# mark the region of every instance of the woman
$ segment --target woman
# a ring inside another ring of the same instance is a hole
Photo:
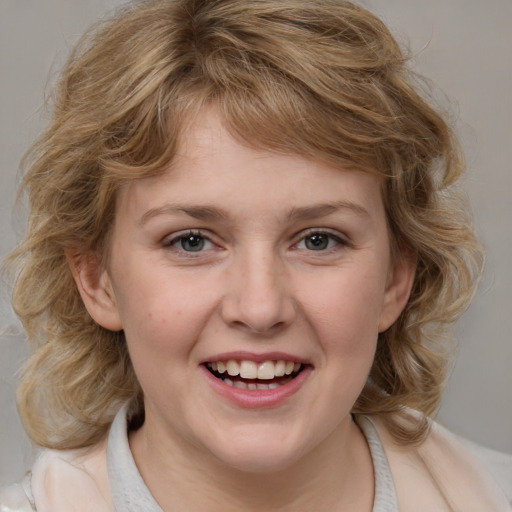
[[[438,342],[445,326],[453,322],[468,304],[480,266],[480,250],[454,185],[464,168],[458,145],[446,122],[417,92],[400,49],[384,25],[366,10],[346,2],[161,0],[138,3],[98,27],[81,42],[63,72],[51,124],[28,155],[24,186],[32,207],[27,237],[11,259],[18,271],[12,302],[35,348],[19,388],[19,406],[29,437],[46,449],[23,484],[5,491],[2,503],[19,510],[360,510],[509,510],[499,489],[445,431],[427,419],[439,404],[446,361]]]

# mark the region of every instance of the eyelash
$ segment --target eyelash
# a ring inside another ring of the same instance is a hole
[[[331,232],[324,229],[313,229],[315,228],[307,230],[304,234],[303,232],[299,241],[295,245],[294,243],[294,248],[298,248],[299,244],[303,243],[303,241],[305,245],[307,238],[311,239],[315,235],[319,235],[327,238],[328,242],[333,241],[335,242],[335,246],[327,247],[324,249],[319,249],[316,251],[313,249],[304,248],[304,250],[308,250],[310,252],[325,252],[329,251],[334,250],[340,246],[344,247],[349,246],[349,242],[337,234]]]
[[[350,246],[347,241],[338,235],[326,230],[312,228],[301,234],[301,238],[293,245],[293,249],[298,250],[305,250],[309,252],[325,252],[334,250],[339,246]],[[163,245],[167,248],[173,248],[180,253],[189,257],[196,257],[204,250],[204,245],[200,247],[198,251],[187,250],[182,247],[175,247],[178,243],[194,237],[200,238],[202,243],[214,245],[210,238],[204,234],[201,230],[190,230],[185,232],[180,233],[169,240],[165,240]],[[323,239],[327,241],[328,246],[324,248],[316,249],[305,247],[298,247],[302,243],[307,244],[307,240],[312,238],[313,236],[326,237]],[[335,246],[329,246],[334,240]]]
[[[190,230],[185,232],[180,233],[168,240],[164,240],[163,244],[165,248],[174,248],[179,252],[185,254],[189,257],[194,257],[196,252],[197,253],[203,252],[202,249],[198,251],[188,251],[183,248],[174,247],[181,241],[182,242],[193,237],[201,238],[203,242],[213,244],[213,243],[209,237],[205,235],[202,231],[198,230]]]

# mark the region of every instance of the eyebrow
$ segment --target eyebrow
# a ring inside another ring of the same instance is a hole
[[[162,215],[167,215],[184,214],[196,219],[204,221],[223,220],[229,217],[228,213],[223,209],[216,207],[188,205],[164,204],[163,206],[150,209],[143,214],[139,221],[139,225],[143,226],[153,218]],[[323,203],[315,205],[300,207],[294,207],[288,214],[288,221],[297,221],[323,217],[337,212],[341,210],[345,210],[362,217],[370,217],[368,211],[362,205],[348,201],[339,201],[330,203]]]
[[[201,206],[196,206],[192,205],[188,206],[171,204],[166,204],[160,207],[150,209],[143,214],[139,221],[139,225],[143,225],[156,216],[165,215],[185,214],[196,219],[206,221],[227,219],[228,215],[225,211],[215,207]]]
[[[369,218],[370,216],[369,212],[361,205],[348,201],[336,201],[338,202],[325,203],[303,207],[293,208],[288,215],[289,220],[294,221],[307,220],[307,219],[324,217],[342,210],[346,210],[359,216]]]

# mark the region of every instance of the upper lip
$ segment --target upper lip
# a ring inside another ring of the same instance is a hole
[[[309,360],[299,356],[283,352],[276,351],[261,353],[256,353],[245,351],[231,351],[217,354],[209,357],[200,362],[203,364],[213,362],[233,360],[240,361],[252,361],[256,363],[267,361],[280,361],[278,360],[291,361],[303,364],[311,364]]]

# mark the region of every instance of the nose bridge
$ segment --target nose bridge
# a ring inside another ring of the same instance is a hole
[[[295,308],[290,291],[290,284],[287,278],[285,264],[279,256],[273,249],[262,244],[238,255],[230,270],[228,291],[224,300],[223,309],[225,320],[231,324],[242,325],[254,332],[265,333],[287,325],[292,322],[295,315]]]

